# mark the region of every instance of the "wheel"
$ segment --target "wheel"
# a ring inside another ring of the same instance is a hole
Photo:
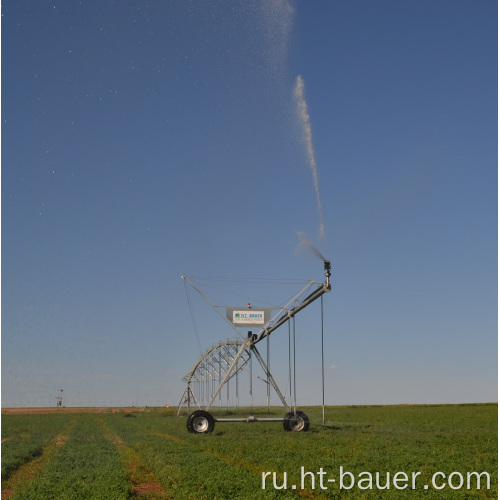
[[[203,410],[197,410],[189,415],[187,422],[187,428],[189,432],[194,433],[200,433],[200,434],[213,432],[215,425],[215,420],[213,416],[208,412]]]
[[[309,428],[309,420],[306,414],[301,411],[297,411],[296,413],[292,412],[287,413],[284,419],[283,423],[283,427],[285,431],[290,432],[290,431],[297,432],[306,432]]]

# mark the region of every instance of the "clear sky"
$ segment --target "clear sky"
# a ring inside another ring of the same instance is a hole
[[[181,379],[200,354],[182,276],[324,280],[322,262],[306,251],[297,251],[297,231],[303,231],[333,265],[333,291],[323,297],[327,404],[453,403],[497,401],[497,1],[460,0],[319,0],[45,1],[4,1],[2,13],[2,400],[4,406],[55,405],[57,392],[64,390],[64,405],[176,405],[185,389]],[[298,402],[304,405],[321,403],[319,302],[297,317]],[[235,334],[197,295],[189,292],[202,350]],[[294,92],[300,74],[303,81],[322,211],[320,215],[313,173]],[[272,367],[278,381],[287,380],[288,330],[274,332],[271,341]],[[300,288],[247,290],[246,283],[234,284],[233,306],[258,293],[280,303]],[[207,287],[209,299],[218,294]]]

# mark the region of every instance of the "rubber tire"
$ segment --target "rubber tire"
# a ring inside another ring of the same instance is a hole
[[[283,427],[285,431],[290,432],[304,432],[308,431],[310,422],[309,423],[309,419],[305,413],[301,411],[297,411],[296,413],[292,412],[287,413],[283,421]]]
[[[199,434],[205,434],[213,432],[215,425],[215,420],[213,416],[208,412],[203,410],[197,410],[189,415],[187,421],[187,429],[190,433]]]

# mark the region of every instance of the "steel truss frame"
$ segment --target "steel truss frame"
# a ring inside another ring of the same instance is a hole
[[[271,373],[262,356],[251,339],[244,340],[228,340],[220,342],[209,349],[202,355],[185,376],[181,379],[188,384],[179,403],[177,415],[179,416],[183,402],[187,402],[189,412],[192,402],[201,409],[196,393],[195,384],[201,384],[201,391],[205,390],[203,384],[207,385],[217,380],[219,384],[217,389],[213,394],[204,410],[209,410],[221,392],[224,385],[232,379],[250,363],[252,354],[259,362],[269,383],[274,389],[284,406],[290,411],[289,407],[284,396],[281,392],[277,383]],[[204,399],[205,394],[201,394]]]
[[[212,432],[215,422],[237,422],[276,421],[291,422],[288,430],[307,430],[309,424],[306,416],[301,412],[297,412],[295,408],[292,412],[263,358],[255,345],[270,336],[274,331],[294,317],[299,312],[326,293],[331,291],[330,277],[331,273],[331,262],[324,260],[325,282],[321,284],[311,293],[297,304],[296,300],[314,281],[310,282],[287,303],[285,307],[266,324],[258,333],[244,338],[238,329],[231,323],[187,277],[182,276],[229,325],[234,329],[241,339],[221,341],[204,352],[182,380],[188,384],[179,404],[177,415],[179,415],[184,402],[186,402],[190,412],[192,401],[200,409],[188,416],[188,429],[192,432],[199,433]],[[273,388],[287,410],[286,418],[260,418],[250,417],[242,419],[236,418],[213,418],[208,411],[212,406],[225,384],[234,377],[237,381],[238,373],[251,363],[252,353],[263,369],[269,383]],[[204,399],[204,394],[196,396],[195,383],[200,386],[218,383],[217,389],[213,392],[203,411],[198,401]],[[304,427],[304,416],[307,423]]]

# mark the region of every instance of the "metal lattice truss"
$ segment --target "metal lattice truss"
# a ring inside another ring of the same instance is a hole
[[[253,356],[257,360],[263,369],[266,377],[268,386],[273,388],[288,411],[290,408],[257,348],[256,344],[269,337],[274,331],[294,317],[295,315],[324,294],[331,290],[330,280],[331,272],[330,262],[325,260],[324,265],[326,281],[321,284],[301,301],[296,302],[296,298],[315,282],[311,282],[300,292],[273,318],[256,334],[252,334],[246,339],[231,322],[226,319],[208,299],[186,276],[181,277],[190,284],[235,331],[242,339],[222,341],[214,345],[205,352],[182,379],[187,385],[179,405],[178,415],[184,403],[190,410],[192,403],[201,409],[200,403],[206,403],[205,411],[209,409],[220,394],[225,385],[229,391],[228,383],[231,379],[236,378],[236,392],[238,392],[238,375],[248,364],[252,375],[251,364]]]
[[[230,340],[222,341],[213,346],[202,355],[188,372],[182,379],[182,380],[188,384],[199,382],[200,383],[211,381],[222,380],[229,371],[230,367],[233,367],[228,377],[231,378],[247,364],[250,358],[250,353],[245,349],[235,365],[234,362],[244,342],[238,339],[236,340]]]
[[[250,339],[246,341],[235,339],[222,341],[208,349],[197,361],[182,379],[186,383],[187,387],[179,404],[178,415],[183,404],[187,404],[188,410],[192,404],[200,408],[202,402],[208,401],[207,410],[221,392],[223,386],[229,383],[234,377],[236,389],[236,397],[239,398],[238,391],[238,374],[252,363],[252,355],[256,358],[266,374],[268,383],[274,388],[284,405],[288,408],[286,401],[260,353]]]

